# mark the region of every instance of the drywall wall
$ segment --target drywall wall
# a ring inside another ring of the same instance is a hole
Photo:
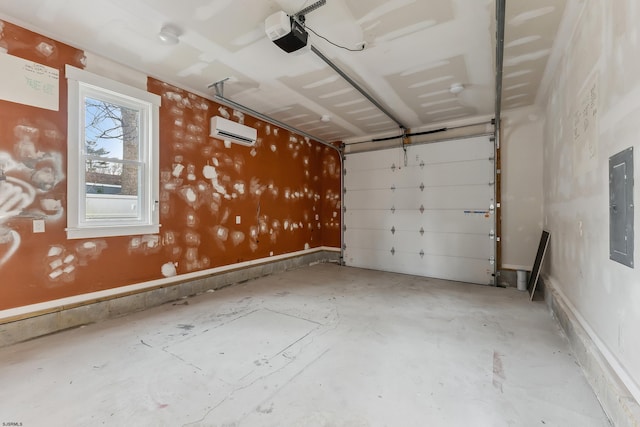
[[[502,251],[502,268],[507,269],[531,271],[535,257],[542,228],[542,209],[543,201],[542,182],[543,112],[536,107],[527,107],[504,112],[502,118],[501,163]]]
[[[146,83],[148,90],[162,96],[160,136],[160,201],[161,233],[154,235],[78,240],[66,240],[66,152],[67,122],[65,64],[83,68],[95,57],[7,22],[0,21],[0,45],[7,53],[59,70],[59,111],[0,100],[0,310],[12,308],[169,277],[179,278],[181,274],[203,271],[217,267],[325,246],[340,247],[340,161],[336,151],[150,77]],[[256,147],[245,147],[209,138],[209,117],[221,115],[257,128],[258,140]],[[33,233],[33,219],[44,220],[45,233]],[[106,69],[103,62],[88,69]],[[139,83],[139,73],[131,73]]]
[[[640,319],[640,269],[627,267],[609,259],[609,195],[608,158],[629,146],[637,152],[640,145],[640,66],[640,4],[634,0],[609,1],[585,0],[576,7],[576,24],[567,39],[556,42],[560,60],[558,66],[553,72],[546,104],[546,119],[543,156],[544,222],[551,234],[550,247],[543,275],[549,285],[559,292],[596,345],[636,398],[640,401],[640,341],[636,338]],[[634,200],[640,200],[640,187],[635,185]],[[640,236],[636,230],[634,244],[639,248]],[[635,223],[638,224],[639,210],[635,208]],[[636,154],[636,184],[638,167]]]

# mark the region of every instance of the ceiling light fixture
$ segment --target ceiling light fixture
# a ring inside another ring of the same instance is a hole
[[[174,26],[170,25],[164,25],[161,30],[158,34],[158,39],[164,44],[169,45],[173,45],[178,44],[180,40],[179,38],[181,34],[180,30]]]
[[[460,83],[453,83],[450,87],[450,92],[455,95],[457,95],[463,91],[465,86]]]

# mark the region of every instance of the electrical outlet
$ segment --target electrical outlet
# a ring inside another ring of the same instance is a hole
[[[236,224],[241,224],[241,216],[236,216]]]
[[[45,221],[43,220],[33,220],[32,227],[33,225],[33,233],[44,233],[45,231]]]

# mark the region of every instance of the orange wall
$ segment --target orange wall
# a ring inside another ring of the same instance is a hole
[[[5,22],[0,44],[10,54],[60,69],[60,109],[56,112],[0,100],[0,166],[8,179],[0,181],[0,310],[162,278],[175,272],[180,274],[322,246],[340,247],[340,171],[338,154],[334,150],[248,116],[244,117],[244,123],[258,129],[258,144],[252,148],[233,144],[229,148],[221,141],[209,137],[209,118],[215,115],[229,114],[232,120],[239,120],[231,109],[154,79],[148,79],[148,90],[162,96],[160,135],[160,207],[161,233],[157,235],[78,240],[66,240],[66,138],[67,128],[65,63],[83,68],[83,52]],[[33,234],[32,225],[33,218],[44,218],[46,233]],[[54,49],[42,49],[43,42]],[[241,224],[236,225],[236,216],[240,216]]]

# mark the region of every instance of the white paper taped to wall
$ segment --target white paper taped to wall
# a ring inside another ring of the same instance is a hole
[[[31,61],[7,54],[0,54],[0,67],[3,71],[0,81],[0,99],[50,110],[59,111],[59,70]]]

